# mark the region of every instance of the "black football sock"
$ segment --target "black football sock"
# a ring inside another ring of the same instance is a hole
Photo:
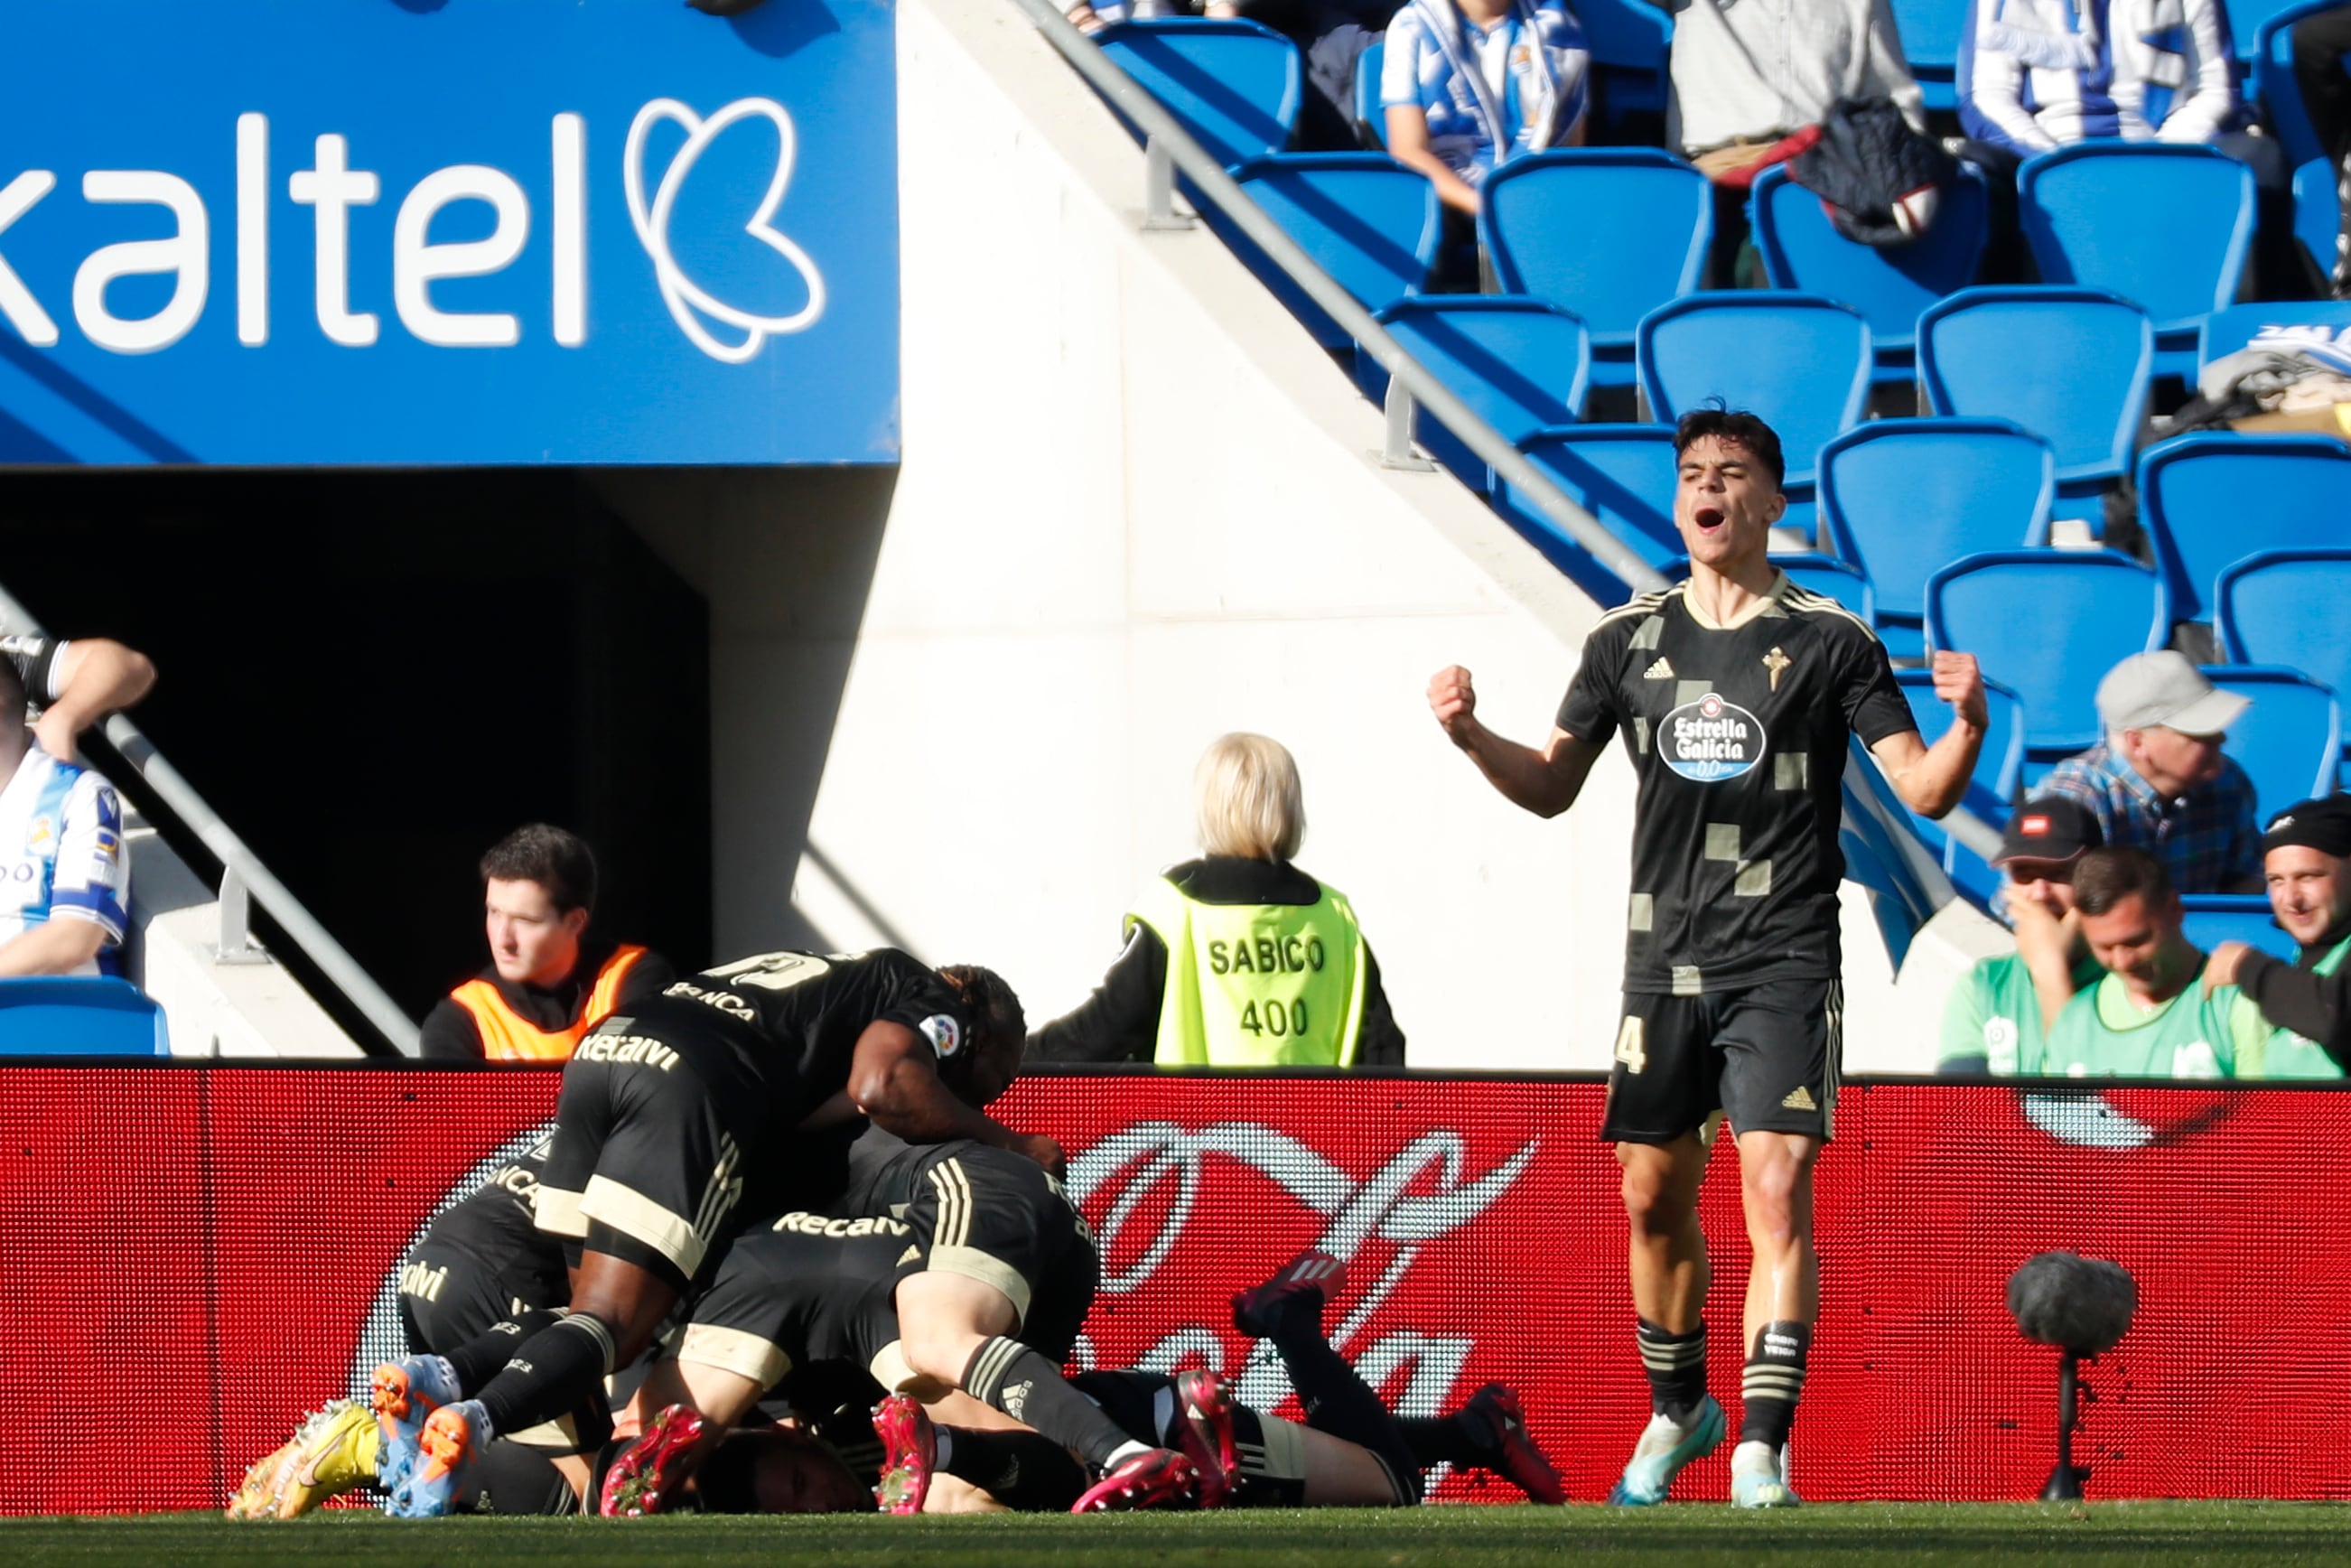
[[[1387,1472],[1399,1503],[1417,1503],[1421,1490],[1420,1469],[1408,1439],[1393,1413],[1322,1334],[1319,1300],[1312,1312],[1284,1311],[1277,1316],[1270,1336],[1290,1374],[1311,1428],[1351,1441],[1371,1452]]]
[[[1486,1425],[1467,1420],[1459,1412],[1438,1417],[1397,1417],[1397,1424],[1409,1447],[1416,1466],[1424,1469],[1441,1463],[1461,1468],[1490,1468],[1498,1453]]]
[[[1058,1367],[1039,1353],[1018,1341],[999,1336],[986,1341],[975,1354],[960,1382],[965,1392],[1072,1450],[1099,1470],[1129,1450],[1144,1450],[1099,1407],[1063,1381]]]
[[[1636,1321],[1636,1339],[1652,1393],[1653,1411],[1685,1426],[1707,1396],[1707,1337],[1703,1322],[1686,1333],[1674,1333],[1643,1318]]]
[[[506,1441],[495,1441],[486,1446],[471,1478],[473,1493],[469,1511],[505,1515],[576,1515],[582,1511],[580,1499],[544,1450]]]
[[[937,1433],[941,1449],[937,1472],[955,1476],[987,1492],[1000,1504],[1017,1511],[1067,1512],[1087,1488],[1090,1479],[1067,1448],[1039,1433],[942,1427]]]
[[[564,1314],[558,1309],[539,1309],[517,1314],[493,1326],[471,1341],[441,1353],[454,1370],[461,1392],[471,1396],[509,1363],[522,1343],[544,1329],[553,1326]]]
[[[601,1380],[614,1369],[615,1337],[611,1327],[588,1313],[571,1312],[521,1343],[507,1364],[475,1396],[481,1402],[494,1435],[513,1435],[566,1415],[601,1391]]]
[[[1776,1450],[1786,1444],[1803,1382],[1812,1328],[1795,1321],[1768,1323],[1758,1334],[1742,1376],[1743,1409],[1740,1442],[1760,1441]]]

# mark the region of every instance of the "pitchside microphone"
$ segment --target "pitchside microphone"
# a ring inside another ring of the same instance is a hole
[[[2054,1250],[2030,1259],[2013,1272],[2007,1286],[2007,1305],[2025,1338],[2061,1350],[2057,1461],[2040,1496],[2045,1500],[2079,1500],[2089,1471],[2073,1463],[2073,1440],[2079,1413],[2078,1362],[2095,1358],[2116,1343],[2128,1328],[2138,1298],[2131,1274],[2116,1263]]]

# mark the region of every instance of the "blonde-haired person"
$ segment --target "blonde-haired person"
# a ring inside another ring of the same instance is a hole
[[[1161,1065],[1399,1067],[1406,1049],[1381,985],[1379,971],[1347,899],[1291,864],[1307,824],[1296,764],[1285,747],[1263,736],[1238,732],[1222,737],[1202,756],[1195,775],[1196,832],[1202,857],[1176,865],[1147,885],[1124,921],[1124,946],[1091,998],[1029,1038],[1031,1060],[1074,1061],[1155,1061]]]

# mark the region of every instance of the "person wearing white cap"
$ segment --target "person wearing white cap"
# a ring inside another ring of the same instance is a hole
[[[2186,893],[2261,893],[2264,884],[2254,788],[2241,768],[2221,752],[2226,731],[2250,706],[2249,699],[2216,689],[2183,654],[2167,650],[2133,655],[2120,662],[2099,684],[2095,702],[2107,738],[2088,751],[2061,761],[2038,789],[2040,793],[2075,800],[2092,811],[2108,847],[2145,847],[2161,861],[2176,891]]]

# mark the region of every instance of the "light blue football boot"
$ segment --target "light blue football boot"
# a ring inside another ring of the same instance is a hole
[[[1731,1500],[1734,1506],[1744,1509],[1788,1508],[1800,1506],[1802,1501],[1786,1481],[1786,1449],[1775,1450],[1763,1442],[1741,1442],[1734,1451],[1732,1462]]]
[[[462,1397],[455,1372],[446,1359],[436,1355],[411,1355],[380,1364],[371,1375],[369,1400],[381,1435],[377,1461],[377,1484],[388,1494],[397,1490],[415,1469],[423,1427],[434,1411]]]
[[[1713,1452],[1728,1429],[1724,1410],[1710,1395],[1705,1397],[1687,1425],[1677,1424],[1663,1414],[1653,1416],[1608,1500],[1619,1506],[1647,1506],[1664,1502],[1676,1475],[1687,1465]]]

